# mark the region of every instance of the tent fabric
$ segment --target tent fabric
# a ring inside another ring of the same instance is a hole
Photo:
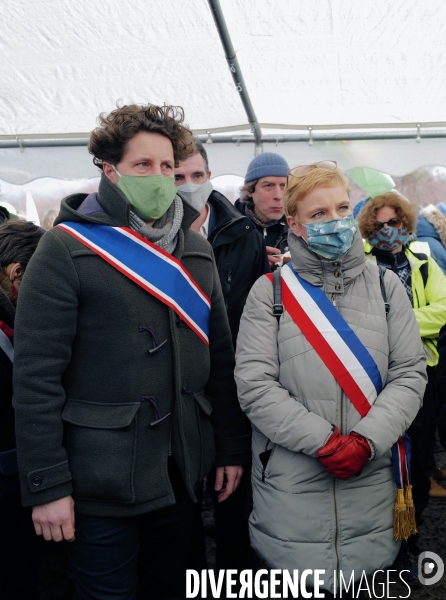
[[[3,0],[0,4],[0,136],[32,134],[65,134],[89,132],[96,126],[98,113],[111,111],[118,103],[164,103],[184,106],[187,124],[196,130],[247,126],[247,118],[230,73],[208,3],[204,0],[111,0],[102,3],[85,0]],[[260,123],[293,127],[344,124],[446,123],[446,52],[443,29],[446,18],[446,3],[442,0],[380,0],[359,2],[355,0],[255,0],[221,0],[221,5],[254,110]]]

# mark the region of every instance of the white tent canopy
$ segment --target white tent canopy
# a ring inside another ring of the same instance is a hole
[[[94,129],[98,113],[111,111],[117,102],[158,103],[178,104],[184,107],[187,122],[196,131],[247,127],[247,118],[229,70],[208,2],[204,0],[76,0],[2,0],[0,7],[1,34],[0,41],[0,136],[86,133]],[[221,7],[257,118],[267,133],[271,126],[295,128],[342,125],[405,124],[446,124],[446,50],[444,31],[446,4],[443,0],[365,0],[361,2],[354,0],[221,0]]]
[[[112,111],[118,103],[164,103],[184,106],[186,123],[198,134],[211,133],[214,144],[207,146],[213,176],[232,174],[243,176],[255,152],[270,151],[282,154],[291,166],[329,158],[337,160],[342,170],[365,165],[396,175],[404,175],[422,166],[446,164],[446,48],[444,30],[446,7],[445,0],[260,0],[219,0],[221,9],[244,82],[238,91],[228,63],[211,6],[215,11],[216,0],[27,0],[0,0],[0,199],[6,197],[6,184],[23,185],[37,178],[80,179],[99,175],[85,146],[90,132],[96,126],[99,113]],[[256,147],[243,100],[248,95],[263,142]]]

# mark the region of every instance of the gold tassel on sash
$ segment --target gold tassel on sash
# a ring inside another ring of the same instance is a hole
[[[408,515],[408,536],[412,535],[417,533],[417,529],[415,517],[415,508],[412,495],[412,485],[405,486],[405,502],[407,507]]]
[[[394,526],[394,536],[395,540],[407,540],[410,534],[409,531],[409,522],[408,509],[406,505],[404,490],[403,488],[397,488],[397,493],[396,502],[393,508]]]

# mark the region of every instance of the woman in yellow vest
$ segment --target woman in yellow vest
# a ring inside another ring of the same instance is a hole
[[[433,448],[438,410],[436,388],[435,367],[438,363],[437,341],[441,327],[446,323],[446,277],[431,255],[427,242],[410,241],[416,229],[418,209],[397,192],[390,191],[367,201],[356,218],[365,243],[366,257],[391,270],[398,275],[412,304],[426,355],[428,370],[428,384],[424,397],[424,404],[409,431],[413,446],[412,472],[417,523],[420,523],[421,515],[428,502],[428,496],[446,499],[446,490],[438,484],[432,476],[428,479],[433,469],[441,477],[441,469],[436,469],[433,460]],[[416,544],[412,547],[417,554]]]

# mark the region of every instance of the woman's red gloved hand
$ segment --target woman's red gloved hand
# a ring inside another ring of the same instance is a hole
[[[349,435],[340,435],[338,427],[336,427],[334,432],[327,442],[317,453],[320,461],[324,468],[333,476],[339,479],[347,479],[356,474],[360,473],[365,463],[371,455],[371,449],[366,439],[354,431]]]

